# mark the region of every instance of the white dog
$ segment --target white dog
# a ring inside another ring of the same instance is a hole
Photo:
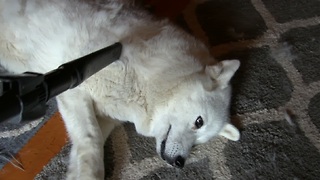
[[[75,59],[120,41],[123,45],[123,51],[120,59],[94,75],[75,89],[69,90],[58,96],[58,105],[63,118],[72,143],[69,168],[67,175],[68,179],[104,179],[103,145],[107,137],[119,121],[129,121],[135,124],[137,132],[143,135],[156,138],[156,148],[159,155],[171,165],[182,168],[193,145],[207,142],[215,136],[220,135],[232,140],[239,140],[239,130],[229,123],[229,104],[231,93],[229,82],[240,64],[238,60],[226,60],[219,63],[207,64],[214,61],[208,50],[203,44],[166,20],[157,21],[145,13],[129,4],[118,1],[105,1],[98,3],[82,0],[0,0],[0,64],[8,70],[14,73],[22,73],[26,71],[45,73],[70,60]]]

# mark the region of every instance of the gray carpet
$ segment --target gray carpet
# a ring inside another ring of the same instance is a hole
[[[237,58],[243,63],[232,82],[234,87],[231,112],[233,121],[242,131],[241,141],[233,142],[220,138],[195,148],[184,169],[180,170],[172,168],[163,162],[156,153],[154,140],[137,135],[132,124],[127,124],[116,129],[107,142],[105,148],[106,179],[197,179],[302,179],[319,179],[320,175],[320,42],[320,0],[208,0],[198,4],[192,1],[177,20],[177,23],[206,43],[218,59]],[[64,179],[70,146],[68,144],[43,170],[35,179]]]

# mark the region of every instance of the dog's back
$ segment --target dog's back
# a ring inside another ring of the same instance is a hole
[[[77,1],[71,0],[67,1],[55,0],[50,1],[26,0],[12,0],[14,1],[0,0],[0,27],[1,31],[0,38],[0,63],[8,70],[15,73],[21,73],[27,71],[35,71],[44,73],[57,67],[65,62],[82,56],[109,45],[119,40],[112,34],[108,34],[109,17],[112,19],[121,7],[118,3],[110,3],[102,5],[90,5]],[[112,6],[111,11],[99,11],[99,6]]]

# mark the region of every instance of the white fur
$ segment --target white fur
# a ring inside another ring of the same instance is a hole
[[[239,66],[239,61],[235,60],[221,62],[207,67],[204,62],[214,62],[207,48],[200,42],[167,21],[157,21],[145,13],[128,4],[117,1],[103,1],[97,4],[87,2],[83,0],[0,0],[0,64],[13,73],[21,73],[27,71],[34,71],[44,73],[56,68],[63,63],[77,58],[119,41],[123,44],[123,51],[120,59],[91,77],[77,88],[65,92],[58,97],[58,104],[71,140],[73,144],[71,152],[69,169],[67,175],[68,179],[103,179],[104,175],[103,154],[103,146],[106,139],[114,127],[121,121],[129,121],[135,124],[137,132],[143,135],[156,138],[158,152],[168,162],[174,164],[177,157],[187,158],[191,148],[194,144],[206,142],[219,134],[233,140],[239,140],[239,132],[233,125],[229,124],[229,104],[231,93],[229,81]],[[202,116],[204,124],[200,129],[195,128],[195,121],[198,116]],[[166,145],[161,147],[162,141]]]

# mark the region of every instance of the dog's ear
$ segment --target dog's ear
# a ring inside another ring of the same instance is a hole
[[[240,65],[240,61],[238,60],[225,60],[215,65],[207,66],[206,65],[205,72],[208,76],[209,75],[212,80],[218,83],[218,86],[223,89],[223,88],[227,87],[229,83],[235,72],[236,72]]]
[[[238,129],[233,125],[229,123],[227,123],[227,125],[226,123],[220,132],[219,135],[224,137],[230,140],[234,141],[238,141],[240,138],[240,133]]]

